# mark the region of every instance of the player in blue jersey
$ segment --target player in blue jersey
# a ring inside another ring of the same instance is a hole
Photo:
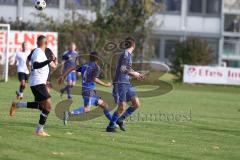
[[[105,115],[110,121],[111,119],[111,114],[109,110],[108,111],[108,106],[106,102],[105,102],[97,95],[95,90],[96,88],[96,83],[106,87],[111,87],[112,85],[110,82],[106,83],[100,80],[98,77],[100,73],[100,68],[98,64],[98,56],[97,52],[91,52],[90,55],[90,61],[87,63],[77,67],[73,67],[69,69],[59,78],[59,82],[61,83],[63,79],[67,74],[73,70],[77,70],[76,71],[81,73],[82,79],[82,94],[84,102],[84,106],[79,108],[72,111],[66,111],[64,114],[64,123],[66,126],[68,118],[72,115],[78,115],[85,112],[89,112],[91,108],[89,107],[94,106],[98,106],[102,108]]]
[[[106,129],[107,132],[116,132],[117,125],[119,125],[120,129],[125,132],[125,127],[124,120],[134,113],[134,111],[140,107],[140,104],[139,99],[136,94],[135,90],[131,84],[130,81],[131,77],[135,78],[139,80],[143,80],[145,76],[137,72],[132,69],[132,55],[136,45],[136,44],[134,39],[130,37],[127,38],[126,39],[126,44],[130,44],[129,45],[125,51],[120,55],[117,66],[113,83],[113,96],[118,106],[117,110],[113,113],[112,118],[109,124]],[[131,101],[132,105],[126,110],[125,111],[126,102],[129,102],[127,101]]]
[[[76,58],[78,57],[78,53],[74,50],[76,50],[76,44],[72,42],[71,42],[69,46],[69,50],[63,54],[62,59],[62,63],[61,74],[69,69],[69,68],[77,66],[76,65]],[[67,84],[64,88],[60,90],[61,94],[61,96],[63,95],[65,91],[67,91],[67,95],[68,99],[72,99],[71,90],[76,83],[77,77],[75,70],[73,70],[67,75],[65,79],[67,83]]]

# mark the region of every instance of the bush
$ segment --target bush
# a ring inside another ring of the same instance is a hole
[[[208,65],[212,63],[213,59],[213,52],[212,48],[208,45],[207,41],[203,40],[199,38],[190,38],[185,41],[177,43],[176,45],[175,52],[175,56],[170,60],[172,65],[172,73],[179,79],[177,80],[182,80],[183,76],[183,65],[187,64],[188,65]]]

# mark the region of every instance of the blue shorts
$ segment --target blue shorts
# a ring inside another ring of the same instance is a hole
[[[102,98],[98,96],[97,95],[95,90],[91,90],[89,91],[83,91],[82,95],[83,97],[84,102],[84,106],[98,106],[98,101]]]
[[[112,94],[114,98],[115,102],[116,103],[127,102],[131,101],[132,98],[137,96],[136,93],[135,89],[134,88],[131,84],[127,84],[121,83],[123,84],[114,84],[113,88],[113,92]]]
[[[69,73],[65,79],[67,81],[76,81],[77,79],[76,73],[77,72],[73,71]]]

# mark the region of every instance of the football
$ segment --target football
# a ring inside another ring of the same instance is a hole
[[[46,2],[43,0],[35,0],[35,7],[36,9],[41,11],[42,10],[46,8]]]

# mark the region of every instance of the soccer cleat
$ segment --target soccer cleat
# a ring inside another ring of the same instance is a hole
[[[42,137],[49,137],[50,135],[43,131],[39,131],[34,133],[37,134],[35,135]]]
[[[70,112],[69,111],[65,111],[64,114],[63,120],[64,126],[67,126],[67,120],[68,122]]]
[[[16,113],[17,107],[15,100],[14,103],[13,101],[11,106],[9,115],[12,116]]]
[[[120,129],[120,130],[125,131],[126,131],[126,127],[123,121],[118,121],[116,122]]]
[[[106,132],[118,132],[116,130],[117,126],[113,123],[111,121],[109,125],[106,129]]]

